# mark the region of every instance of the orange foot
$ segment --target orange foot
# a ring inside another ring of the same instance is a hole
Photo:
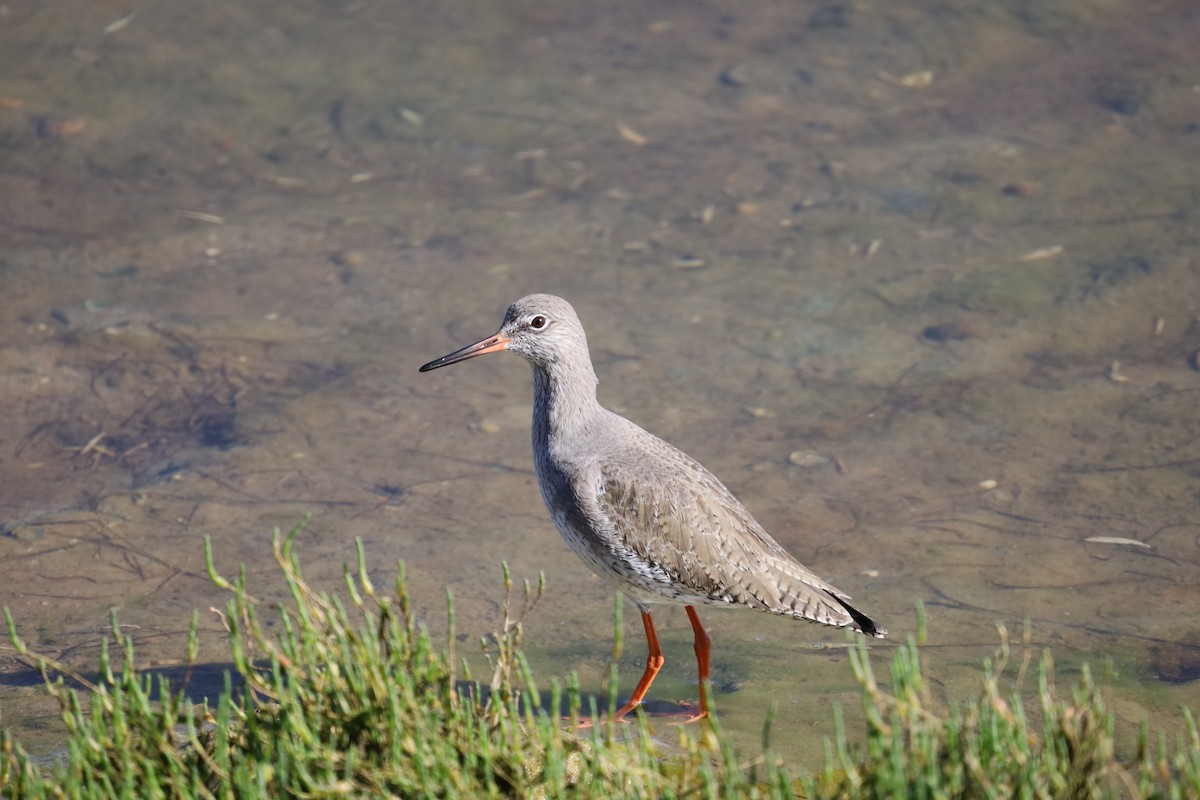
[[[688,701],[680,701],[676,703],[656,702],[652,704],[656,708],[649,708],[641,703],[635,703],[631,700],[619,708],[611,717],[614,722],[629,724],[636,720],[635,710],[640,709],[647,717],[668,720],[670,725],[684,725],[712,717],[703,698],[698,706]],[[605,717],[594,718],[590,717],[580,717],[572,729],[578,731],[587,730],[599,724]],[[563,722],[570,723],[570,718],[564,718]],[[676,708],[662,708],[672,705]]]
[[[680,719],[673,720],[670,724],[675,725],[684,725],[710,718],[710,714],[706,706],[703,702],[698,707],[690,702],[681,700],[676,703],[682,707],[683,711],[669,714],[663,716],[680,717]]]

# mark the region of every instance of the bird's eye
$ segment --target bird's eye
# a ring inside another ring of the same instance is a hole
[[[536,315],[530,320],[529,325],[533,330],[540,330],[546,327],[547,323],[547,317],[540,315]]]

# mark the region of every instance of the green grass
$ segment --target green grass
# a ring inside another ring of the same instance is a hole
[[[978,695],[945,711],[928,695],[917,640],[900,647],[893,660],[889,690],[878,685],[864,643],[851,651],[851,666],[862,689],[866,728],[864,741],[851,741],[841,726],[827,748],[825,769],[816,775],[799,775],[770,750],[770,719],[764,723],[763,751],[751,756],[734,752],[717,724],[680,727],[678,747],[657,744],[643,719],[632,725],[598,724],[576,735],[569,732],[581,715],[580,694],[573,681],[538,687],[520,651],[521,621],[541,597],[541,585],[515,592],[506,569],[503,620],[485,649],[492,672],[485,682],[473,679],[454,652],[453,601],[448,597],[450,632],[442,645],[414,621],[401,569],[392,591],[382,594],[370,583],[360,543],[357,570],[347,570],[344,598],[315,591],[305,583],[293,547],[296,532],[274,540],[275,557],[292,596],[287,609],[261,603],[248,592],[243,571],[233,582],[217,574],[207,551],[211,580],[231,596],[223,617],[229,632],[233,675],[213,705],[194,705],[164,680],[139,673],[132,644],[115,619],[94,682],[27,648],[6,610],[11,641],[24,659],[44,673],[47,690],[62,704],[67,755],[48,768],[32,760],[6,730],[0,736],[0,791],[6,797],[138,798],[415,797],[845,797],[983,798],[1200,797],[1200,736],[1187,713],[1187,739],[1170,747],[1142,732],[1140,751],[1126,764],[1113,756],[1112,719],[1086,669],[1080,682],[1060,698],[1048,653],[1041,662],[1036,693],[1029,700],[999,691],[998,678],[1009,666],[1004,636],[995,662],[984,664]],[[268,636],[259,618],[277,616],[279,633]],[[188,664],[196,662],[195,633],[188,639]],[[607,705],[615,707],[615,668]],[[1018,669],[1017,686],[1029,665]]]

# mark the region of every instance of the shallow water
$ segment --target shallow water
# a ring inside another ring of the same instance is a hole
[[[930,683],[945,700],[967,695],[1003,621],[1014,635],[1028,618],[1034,647],[1050,646],[1067,676],[1084,660],[1099,664],[1127,743],[1137,722],[1176,731],[1180,706],[1200,707],[1200,276],[1196,229],[1200,157],[1200,9],[1190,2],[822,3],[467,3],[160,4],[143,8],[68,1],[47,7],[0,5],[0,478],[0,597],[33,647],[87,670],[115,607],[149,668],[179,664],[192,609],[203,611],[204,657],[223,659],[219,620],[205,610],[224,601],[203,575],[202,536],[211,535],[223,571],[245,563],[260,596],[276,589],[269,531],[314,514],[298,548],[312,582],[334,590],[360,536],[381,582],[404,560],[416,605],[434,628],[444,625],[445,586],[455,592],[460,638],[473,641],[498,625],[501,559],[520,577],[547,573],[548,596],[528,621],[526,642],[538,675],[579,672],[583,687],[600,691],[612,651],[611,594],[558,540],[539,500],[528,447],[529,376],[517,358],[496,357],[421,376],[416,366],[494,330],[508,302],[534,290],[566,295],[587,325],[604,402],[697,457],[722,478],[783,544],[892,630],[874,649],[880,663],[915,629],[918,600],[928,609]],[[832,727],[831,705],[858,706],[839,632],[763,616],[707,610],[722,721],[753,748],[770,700],[781,703],[774,733],[780,748],[811,764]],[[0,652],[0,715],[24,743],[48,753],[62,740],[56,711],[7,649]],[[695,697],[690,630],[679,610],[658,613],[668,663],[651,697]],[[622,673],[632,687],[642,658],[640,625],[627,618]]]

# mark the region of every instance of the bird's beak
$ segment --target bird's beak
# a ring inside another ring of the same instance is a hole
[[[490,353],[502,351],[508,348],[511,341],[509,337],[501,331],[497,333],[423,365],[419,371],[425,372]]]

